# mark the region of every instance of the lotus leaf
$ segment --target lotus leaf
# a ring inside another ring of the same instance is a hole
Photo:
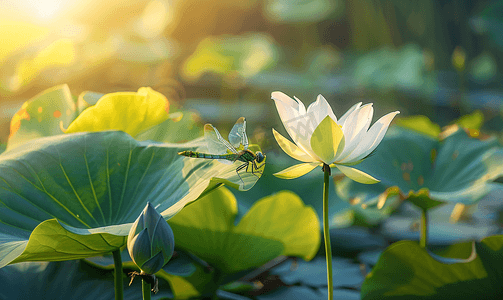
[[[204,191],[219,185],[214,182],[210,184],[212,178],[220,177],[218,183],[235,176],[235,166],[206,160],[195,160],[177,155],[180,149],[195,149],[197,141],[187,144],[165,144],[137,141],[124,132],[107,131],[103,132],[68,134],[36,139],[0,155],[0,221],[0,266],[15,262],[30,260],[65,260],[95,256],[116,250],[123,246],[131,224],[149,200],[166,219],[177,213],[186,204],[197,199]]]
[[[259,266],[280,255],[293,255],[302,257],[306,259],[312,259],[318,249],[320,241],[319,228],[319,221],[313,209],[304,205],[298,196],[290,192],[282,192],[259,200],[241,220],[235,227],[234,223],[237,212],[237,201],[230,191],[224,188],[220,188],[187,207],[168,221],[174,232],[177,246],[193,253],[222,272],[229,274]]]
[[[503,255],[503,236],[493,236],[484,239],[480,242],[466,243],[453,245],[444,253],[447,257],[434,254],[419,246],[417,242],[407,241],[400,241],[387,248],[380,257],[378,263],[364,281],[361,291],[362,299],[458,299],[500,299],[503,295],[499,283],[501,279],[501,271]]]

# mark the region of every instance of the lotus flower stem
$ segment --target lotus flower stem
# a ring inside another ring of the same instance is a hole
[[[323,165],[324,177],[323,205],[323,223],[324,239],[326,256],[327,266],[328,295],[328,300],[333,300],[333,285],[332,262],[332,253],[330,240],[329,223],[328,204],[329,180],[331,173],[330,167],[326,164]]]
[[[421,222],[420,227],[421,225],[420,232],[420,245],[422,248],[426,248],[427,246],[427,242],[428,226],[427,209],[424,209],[423,207],[421,217]]]
[[[151,284],[149,283],[144,279],[142,279],[142,290],[143,300],[150,300],[151,298]]]
[[[115,299],[118,300],[123,300],[123,269],[120,249],[119,249],[112,251],[114,262],[114,279],[115,295]]]

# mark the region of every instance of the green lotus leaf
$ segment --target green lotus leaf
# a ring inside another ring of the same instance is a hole
[[[500,299],[503,295],[499,283],[501,279],[501,262],[503,258],[503,236],[493,236],[484,239],[480,242],[455,244],[442,254],[450,257],[436,255],[421,247],[416,242],[408,241],[400,241],[390,246],[384,251],[376,265],[366,278],[362,286],[361,295],[363,300],[374,299]]]
[[[503,151],[496,139],[492,138],[482,140],[470,137],[464,130],[459,129],[441,141],[403,128],[396,127],[388,131],[387,135],[374,154],[356,167],[382,181],[372,186],[355,183],[349,183],[347,177],[336,182],[337,191],[342,198],[348,201],[357,197],[373,199],[381,197],[385,197],[387,188],[398,187],[402,198],[409,198],[415,205],[428,209],[444,203],[461,203],[467,205],[474,203],[499,186],[491,182],[503,172]]]
[[[441,131],[441,129],[439,125],[431,121],[428,117],[421,115],[416,115],[418,116],[403,117],[395,119],[396,125],[421,133],[434,138],[438,137]]]
[[[235,166],[222,164],[213,160],[193,159],[177,155],[180,149],[196,149],[197,141],[186,144],[164,144],[148,142],[138,142],[126,133],[117,131],[69,134],[43,138],[28,142],[14,150],[3,152],[0,157],[0,268],[10,263],[31,260],[64,260],[94,256],[113,251],[123,246],[130,227],[148,201],[167,219],[174,215],[188,203],[197,199],[202,193],[219,185],[211,182],[213,177],[227,179],[235,176]]]
[[[233,36],[228,35],[224,36],[208,37],[199,42],[194,52],[184,62],[181,70],[181,74],[184,79],[191,82],[198,81],[205,74],[225,75],[233,72],[245,78],[249,78],[258,74],[262,71],[275,65],[278,54],[278,47],[271,40],[270,36],[262,33],[245,33],[245,34]]]
[[[132,136],[135,136],[141,132],[153,126],[166,121],[169,117],[169,109],[170,105],[166,97],[150,88],[142,87],[136,92],[119,92],[107,94],[102,97],[92,106],[84,110],[66,129],[66,133],[84,132],[87,131],[120,130],[126,132]]]
[[[203,135],[203,129],[198,114],[192,111],[187,111],[174,107],[170,104],[170,114],[168,119],[153,126],[147,129],[142,129],[143,131],[136,135],[135,139],[142,141],[147,140],[151,140],[161,142],[174,143],[187,142]],[[77,103],[78,111],[79,114],[88,107],[95,105],[104,94],[92,92],[84,92],[79,95]],[[98,114],[98,111],[94,111],[94,114]],[[113,112],[117,114],[121,112]],[[125,116],[121,116],[121,118],[125,118]],[[109,130],[113,128],[105,128]],[[110,100],[116,99],[115,97]]]
[[[165,142],[184,142],[194,139],[201,131],[201,127],[196,124],[197,116],[192,113],[185,116],[183,110],[171,115],[169,115],[170,104],[164,96],[150,88],[142,87],[136,92],[124,92],[105,94],[90,92],[82,92],[75,101],[67,85],[59,85],[42,92],[23,104],[22,108],[12,118],[7,150],[11,149],[32,139],[62,134],[89,131],[121,130],[135,136],[147,131],[140,140],[153,140]]]
[[[484,123],[484,115],[479,109],[470,114],[464,115],[451,123],[451,126],[447,126],[441,129],[439,125],[433,122],[427,117],[422,115],[403,117],[396,119],[396,125],[405,128],[421,133],[434,138],[442,138],[442,136],[457,130],[458,126],[470,130],[474,136],[478,136],[478,131]]]
[[[12,149],[30,140],[42,137],[63,134],[62,128],[67,128],[77,115],[76,108],[76,103],[73,99],[68,86],[65,84],[48,89],[40,93],[24,103],[20,110],[14,115],[11,121],[7,150]]]
[[[71,299],[94,300],[103,300],[114,299],[114,270],[105,270],[91,265],[81,260],[71,260],[73,261],[55,262],[25,262],[4,267],[0,271],[0,279],[3,288],[0,291],[0,299]],[[130,280],[125,273],[123,277],[124,291],[124,299],[138,299],[138,295],[141,294],[141,279],[134,280],[130,286],[127,285]],[[159,291],[152,299],[169,299],[173,298],[173,292],[169,283],[159,276]]]
[[[318,250],[321,238],[318,233],[320,225],[316,213],[312,207],[305,206],[300,197],[289,191],[282,191],[275,194],[263,198],[256,202],[250,209],[235,228],[234,231],[238,233],[254,235],[259,234],[265,237],[279,239],[283,244],[285,249],[283,255],[301,257],[305,260],[311,260],[315,255]]]
[[[220,188],[187,207],[168,221],[174,232],[177,246],[193,253],[222,272],[229,274],[259,266],[280,255],[294,255],[309,259],[313,257],[319,246],[319,225],[317,216],[313,209],[305,206],[297,196],[290,192],[283,192],[259,200],[241,220],[239,224],[234,226],[235,218],[237,214],[237,203],[232,193],[224,188]]]
[[[483,113],[479,110],[475,110],[473,113],[466,115],[462,116],[453,123],[457,124],[464,128],[478,130],[482,127],[484,121],[484,117]]]

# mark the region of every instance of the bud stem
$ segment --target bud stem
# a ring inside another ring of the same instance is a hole
[[[150,300],[151,298],[151,284],[146,281],[146,280],[142,278],[142,290],[143,300]]]
[[[118,300],[123,300],[123,269],[120,249],[119,249],[112,251],[114,262],[114,279],[115,295],[115,299]]]
[[[323,203],[323,227],[325,248],[327,265],[327,270],[328,292],[328,300],[333,300],[333,284],[332,257],[332,253],[330,239],[329,225],[328,202],[329,180],[331,173],[330,167],[326,164],[323,164],[324,180]]]

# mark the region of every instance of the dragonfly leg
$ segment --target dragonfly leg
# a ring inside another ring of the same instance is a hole
[[[246,162],[244,163],[237,168],[236,167],[236,172],[241,181],[242,181],[244,187],[244,182],[242,178],[239,173],[239,171],[240,171],[247,168],[249,164],[249,162]]]
[[[253,163],[252,164],[251,173],[257,177],[257,178],[261,178],[256,173],[263,175],[261,174],[264,173],[259,171],[259,167],[256,162],[255,160],[251,162]],[[255,168],[255,173],[254,171]]]

